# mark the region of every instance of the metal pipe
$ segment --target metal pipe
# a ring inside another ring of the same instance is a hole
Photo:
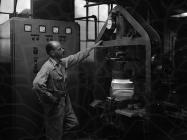
[[[16,10],[17,4],[17,0],[14,0],[14,9],[13,16],[16,16]]]
[[[0,13],[1,14],[11,14],[13,13],[1,12]]]
[[[109,2],[106,1],[104,2],[99,2],[92,4],[87,4],[83,7],[85,7],[98,6],[98,5],[107,4],[117,4],[117,2],[115,1],[111,2],[113,1],[107,1]]]
[[[86,20],[86,47],[87,49],[87,45],[88,35],[88,17]],[[89,14],[88,11],[89,13],[88,9],[89,10],[87,6],[86,9],[86,16],[87,18]],[[88,4],[88,1],[86,1],[86,4]]]
[[[98,2],[100,3],[91,4],[87,4],[83,7],[85,7],[98,6],[99,5],[106,4],[106,1],[105,3],[103,2]]]

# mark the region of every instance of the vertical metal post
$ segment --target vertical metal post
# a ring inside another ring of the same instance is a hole
[[[152,97],[151,92],[151,45],[149,37],[148,36],[144,39],[146,39],[146,60],[145,64],[146,68],[146,80],[145,89],[147,100],[146,98],[147,102],[147,104]]]
[[[87,47],[88,35],[88,18],[86,18],[86,49]],[[89,13],[88,9],[89,10],[87,6],[86,8],[86,17],[88,17],[88,13],[89,15],[88,11]],[[88,1],[86,1],[86,5],[88,5]]]
[[[30,0],[30,2],[31,8],[30,6],[31,13],[31,17],[33,17],[33,11],[34,13],[33,8],[33,3],[34,5],[33,0]]]
[[[119,13],[118,12],[118,17],[116,18],[117,28],[116,37],[117,39],[121,39],[123,37],[124,33],[124,26],[125,28],[124,24],[125,25],[122,15]]]
[[[98,22],[99,20],[100,22],[99,16],[100,18],[100,6],[98,4]],[[99,22],[97,24],[98,30],[98,34],[99,32]],[[95,39],[96,41],[96,38]]]
[[[17,0],[14,0],[14,8],[13,15],[15,18],[16,14],[16,10],[17,4]]]
[[[97,33],[100,32],[98,31],[99,30],[99,28],[97,28],[99,25],[97,26],[97,23],[99,23],[96,16],[94,16],[94,21],[95,21],[95,41],[97,39]],[[98,32],[97,31],[98,31]]]

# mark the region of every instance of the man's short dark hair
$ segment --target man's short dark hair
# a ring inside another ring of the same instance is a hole
[[[54,50],[53,44],[50,42],[46,45],[46,52],[49,56],[50,55],[50,51],[53,50]]]

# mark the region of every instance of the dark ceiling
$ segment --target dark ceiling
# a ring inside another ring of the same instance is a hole
[[[86,0],[90,2],[103,3],[113,3],[118,4],[124,7],[130,7],[134,10],[146,20],[147,18],[149,21],[149,25],[150,23],[152,27],[157,30],[161,37],[164,36],[164,33],[166,29],[168,30],[172,30],[176,32],[180,29],[180,31],[186,30],[187,21],[187,17],[183,18],[174,18],[170,16],[178,14],[185,12],[187,12],[187,0]],[[184,33],[182,33],[182,36],[184,36]],[[185,35],[186,37],[186,33],[185,31]]]
[[[170,15],[176,14],[179,13],[186,11],[187,13],[187,1],[185,0],[85,0],[90,2],[94,2],[101,3],[99,2],[110,3],[115,3],[125,7],[128,6],[129,8],[129,6],[135,9],[137,9],[137,11],[145,12],[148,8],[149,9],[153,15],[161,16]]]

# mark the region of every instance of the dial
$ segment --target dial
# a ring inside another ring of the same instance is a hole
[[[46,32],[46,26],[42,25],[40,25],[39,28],[39,32],[44,33]]]
[[[24,31],[27,32],[31,32],[32,30],[32,26],[28,24],[25,24],[24,27]]]
[[[57,26],[53,27],[53,32],[54,34],[58,34],[59,32],[59,27],[55,27]]]
[[[71,34],[72,33],[72,29],[70,27],[66,27],[65,32],[67,34]]]

